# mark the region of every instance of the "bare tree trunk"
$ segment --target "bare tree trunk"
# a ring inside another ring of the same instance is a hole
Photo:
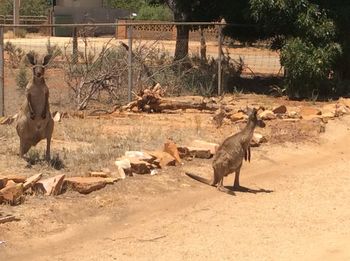
[[[188,52],[189,34],[189,27],[185,25],[177,25],[177,31],[176,46],[175,50],[174,61],[182,60],[188,56]]]

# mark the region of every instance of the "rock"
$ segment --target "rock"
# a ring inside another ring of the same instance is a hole
[[[287,111],[287,107],[284,105],[281,105],[274,107],[272,111],[274,114],[285,114]]]
[[[38,181],[34,186],[34,190],[38,193],[40,193],[51,196],[55,196],[60,194],[61,193],[64,180],[65,176],[63,173],[62,175],[60,175],[43,180]]]
[[[195,147],[206,150],[209,150],[211,154],[215,154],[219,146],[220,145],[216,143],[212,143],[201,140],[194,140],[190,145],[191,147]]]
[[[8,179],[4,177],[1,177],[0,180],[0,189],[4,188],[6,185],[8,181]]]
[[[130,162],[131,167],[130,170],[132,173],[141,174],[149,174],[152,167],[151,163],[135,158],[127,158]]]
[[[301,117],[298,113],[294,111],[290,111],[288,114],[288,117],[292,119],[300,119]]]
[[[90,177],[100,177],[105,178],[110,177],[110,174],[103,172],[99,172],[91,171],[89,174]]]
[[[23,190],[25,191],[33,186],[42,176],[42,174],[40,173],[35,175],[34,175],[28,178],[23,185]]]
[[[181,163],[181,161],[177,146],[175,142],[169,139],[164,143],[164,147],[163,151],[169,154],[175,159],[177,163]]]
[[[326,120],[330,119],[334,119],[335,115],[336,117],[335,113],[329,112],[324,112],[326,113],[322,113],[322,119],[328,119]]]
[[[150,151],[149,154],[156,158],[159,161],[155,161],[155,164],[159,163],[160,168],[163,168],[167,166],[174,166],[176,165],[176,161],[175,158],[168,153],[163,151]]]
[[[350,98],[345,98],[341,97],[338,101],[340,103],[344,105],[349,108],[350,108]]]
[[[319,108],[309,107],[302,107],[299,112],[303,119],[308,118],[308,119],[312,117],[313,116],[317,115],[321,115],[322,114],[321,110],[317,109]]]
[[[3,178],[8,178],[6,179],[11,180],[15,182],[16,183],[24,183],[26,179],[26,176],[24,175],[10,174],[12,175],[7,175]]]
[[[94,191],[104,188],[111,181],[104,178],[92,177],[70,177],[64,179],[63,187],[66,189],[71,189],[78,192],[82,194],[88,194]]]
[[[346,115],[350,114],[350,108],[342,104],[337,104],[336,109],[336,114],[337,116]]]
[[[188,150],[190,155],[193,157],[205,159],[208,159],[212,157],[213,155],[210,150],[210,149],[205,148],[193,147],[187,147]]]
[[[61,113],[57,111],[52,114],[52,115],[54,122],[60,122],[62,117]]]
[[[118,167],[120,167],[124,169],[130,169],[131,167],[130,160],[126,158],[121,158],[123,159],[119,159],[115,161],[115,165]]]
[[[237,112],[229,115],[229,119],[233,122],[237,122],[237,121],[246,119],[249,117],[243,112]]]
[[[188,148],[184,146],[180,147],[178,147],[178,151],[181,159],[190,157],[191,156],[190,152]]]
[[[128,158],[133,158],[138,159],[144,161],[151,162],[155,159],[152,156],[145,152],[139,151],[126,151],[125,153],[125,157]]]
[[[117,168],[118,174],[121,179],[125,179],[126,178],[126,174],[123,168],[118,166]]]
[[[262,134],[254,132],[252,139],[250,143],[250,146],[254,147],[258,146],[262,143],[267,142],[267,140]]]
[[[259,117],[263,120],[271,120],[276,119],[276,115],[271,111],[269,110],[266,110],[262,111],[259,115]]]
[[[18,184],[12,181],[8,181],[6,185],[3,189],[0,190],[0,203],[8,203],[12,205],[16,205],[20,203],[21,201],[24,190],[23,189],[23,185],[22,183]]]

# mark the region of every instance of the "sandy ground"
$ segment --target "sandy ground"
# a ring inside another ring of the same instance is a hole
[[[28,209],[27,219],[17,222],[0,225],[0,240],[6,240],[5,244],[0,244],[0,260],[73,260],[350,260],[350,226],[349,189],[350,181],[348,156],[350,152],[350,118],[346,117],[327,124],[327,133],[322,134],[318,143],[267,145],[252,151],[252,163],[243,165],[241,184],[255,190],[255,194],[237,192],[235,196],[230,196],[188,178],[184,174],[184,170],[192,170],[207,176],[211,174],[210,161],[198,161],[150,178],[143,176],[136,177],[109,189],[86,196],[66,195],[51,199],[33,197],[13,211],[23,212]],[[233,176],[225,180],[226,185],[232,185]]]

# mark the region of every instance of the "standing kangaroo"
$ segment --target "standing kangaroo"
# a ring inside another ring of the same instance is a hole
[[[233,191],[228,189],[223,186],[223,178],[235,172],[235,178],[233,186],[234,190],[239,190],[243,189],[240,185],[239,181],[240,171],[243,161],[243,159],[250,161],[250,143],[256,126],[265,127],[265,123],[260,119],[258,119],[257,110],[254,108],[250,113],[248,118],[248,122],[243,130],[235,134],[228,137],[224,141],[219,147],[214,157],[212,165],[214,172],[212,180],[208,180],[190,173],[185,173],[190,177],[196,180],[209,185],[213,186],[217,186],[218,190],[229,194],[234,195]]]
[[[32,80],[28,84],[25,91],[26,98],[18,114],[16,127],[17,133],[20,139],[20,148],[19,153],[22,159],[31,147],[36,145],[41,140],[46,138],[47,143],[46,152],[46,160],[50,162],[50,147],[51,139],[54,127],[54,122],[51,116],[49,105],[49,90],[44,79],[45,67],[49,62],[51,58],[51,55],[46,55],[40,65],[32,54],[28,52],[27,59],[32,66],[33,76]]]

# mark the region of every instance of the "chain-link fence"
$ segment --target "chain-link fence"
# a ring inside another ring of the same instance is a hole
[[[25,85],[32,79],[31,69],[25,59],[27,52],[34,52],[38,59],[48,53],[52,55],[52,60],[45,74],[46,82],[49,87],[52,110],[108,108],[112,105],[123,104],[131,100],[138,91],[159,83],[168,95],[198,94],[203,95],[213,95],[234,90],[239,79],[268,76],[279,76],[283,74],[279,61],[279,54],[268,49],[265,43],[246,45],[232,38],[223,36],[222,29],[230,25],[207,23],[153,23],[119,21],[115,24],[55,25],[18,25],[15,36],[12,25],[0,25],[0,105],[3,98],[5,107],[1,106],[0,112],[9,115],[15,113],[23,102]]]

